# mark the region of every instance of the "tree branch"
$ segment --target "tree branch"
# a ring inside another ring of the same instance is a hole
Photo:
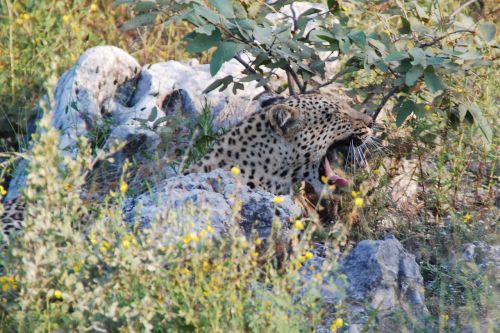
[[[477,0],[469,0],[458,8],[453,12],[452,13],[448,18],[448,20],[449,20],[455,16],[459,13],[465,8],[472,4],[473,3],[479,1]]]
[[[463,30],[457,30],[444,35],[434,39],[431,42],[420,44],[420,47],[426,47],[431,46],[442,40],[447,37],[454,34],[461,33],[474,33],[474,31],[465,29],[461,29]]]
[[[300,93],[304,93],[305,92],[302,85],[301,84],[299,79],[297,75],[289,65],[286,65],[284,68],[285,71],[290,74],[293,79],[293,80],[296,84],[299,89]]]
[[[290,96],[294,96],[295,95],[295,91],[294,91],[292,79],[290,73],[287,71],[286,73],[287,77],[289,93]]]
[[[259,75],[261,75],[241,58],[240,54],[236,54],[233,58],[235,59],[247,69],[250,73]],[[271,88],[266,84],[264,84],[262,85],[265,91],[269,92],[273,92]]]
[[[326,82],[314,88],[314,90],[319,89],[326,86],[331,84],[337,80],[340,77],[348,73],[353,71],[357,67],[347,67],[336,74],[329,80]]]
[[[372,117],[373,121],[375,121],[382,109],[390,98],[398,92],[399,92],[400,86],[394,86],[382,99],[379,105],[375,111]]]

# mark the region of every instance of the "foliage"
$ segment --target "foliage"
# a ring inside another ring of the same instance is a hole
[[[4,332],[24,331],[91,330],[118,331],[201,331],[220,332],[235,331],[272,332],[311,331],[321,322],[321,312],[317,284],[327,277],[322,271],[305,286],[304,281],[305,270],[299,270],[303,263],[315,256],[309,252],[311,230],[295,230],[291,236],[295,245],[293,251],[281,255],[282,260],[278,262],[272,238],[266,246],[255,237],[249,240],[234,229],[224,239],[214,236],[214,231],[208,221],[202,230],[192,231],[190,208],[177,212],[181,219],[173,212],[147,229],[140,230],[123,222],[121,208],[127,188],[124,178],[114,194],[107,197],[97,210],[87,210],[80,197],[87,168],[94,165],[90,147],[85,139],[81,141],[80,154],[75,160],[58,152],[59,133],[50,126],[50,114],[43,118],[40,124],[44,131],[36,140],[29,156],[30,166],[25,198],[27,204],[24,230],[20,235],[7,239],[8,245],[1,250],[0,330]],[[235,209],[241,205],[235,197]],[[93,222],[87,225],[81,223],[86,220]],[[179,230],[178,234],[164,230]],[[331,263],[323,269],[333,269]]]
[[[479,126],[487,143],[492,141],[492,131],[474,100],[453,97],[455,91],[464,91],[463,80],[469,72],[481,67],[491,66],[497,46],[495,38],[496,26],[487,20],[475,21],[452,6],[435,1],[411,1],[393,4],[385,1],[377,5],[364,1],[327,1],[327,7],[313,6],[298,15],[293,7],[292,1],[282,0],[271,2],[258,1],[252,2],[243,1],[195,0],[166,2],[158,1],[119,1],[135,4],[136,17],[127,23],[128,29],[161,21],[167,24],[178,21],[189,22],[195,29],[184,37],[188,41],[187,50],[194,53],[214,49],[210,63],[211,74],[215,76],[224,62],[235,59],[244,65],[241,79],[229,75],[214,82],[205,90],[224,89],[231,85],[234,92],[243,88],[242,82],[254,81],[269,90],[269,82],[281,69],[286,72],[290,94],[294,93],[294,84],[301,94],[334,82],[343,76],[359,73],[374,76],[368,86],[352,87],[350,94],[365,102],[363,107],[376,117],[389,98],[397,96],[394,110],[398,127],[412,114],[423,117],[431,106],[448,117],[452,123],[462,122],[468,116]],[[342,64],[337,74],[326,78],[326,63],[339,60]],[[378,105],[370,101],[374,96],[381,96]],[[289,15],[276,14],[286,8],[290,11]]]

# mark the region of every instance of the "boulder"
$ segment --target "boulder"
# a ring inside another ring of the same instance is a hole
[[[279,204],[273,203],[274,195],[265,191],[253,190],[239,182],[238,178],[229,172],[221,170],[217,170],[209,173],[191,174],[166,180],[162,182],[153,189],[135,198],[130,198],[125,201],[124,206],[125,220],[129,223],[139,223],[141,227],[148,227],[154,220],[170,222],[165,231],[179,236],[187,232],[197,232],[205,228],[208,223],[213,227],[217,236],[226,234],[231,227],[238,226],[248,237],[253,229],[257,230],[260,238],[267,239],[271,231],[272,224],[276,220],[280,221],[283,227],[287,227],[291,219],[301,214],[301,209],[295,204],[289,196],[284,196],[284,201]],[[186,220],[192,221],[191,225],[186,225]]]
[[[353,332],[364,331],[373,325],[377,325],[377,329],[383,332],[390,332],[403,331],[404,322],[398,322],[392,314],[403,311],[410,318],[423,318],[429,313],[425,305],[424,281],[418,265],[415,261],[415,257],[407,252],[396,238],[390,236],[383,240],[363,240],[339,262],[337,270],[333,271],[322,287],[321,295],[327,309],[331,309],[329,317],[325,321],[328,325],[336,316],[336,306],[340,301],[344,306],[348,324],[347,332]],[[374,312],[377,320],[370,319]],[[318,330],[326,332],[327,328],[323,327]],[[343,274],[347,279],[340,278],[339,273]]]
[[[46,109],[52,109],[52,125],[61,132],[60,149],[62,153],[75,157],[78,153],[77,139],[82,136],[86,136],[94,147],[108,148],[117,140],[125,143],[125,148],[114,156],[114,165],[108,165],[100,182],[103,187],[102,192],[107,193],[106,184],[117,179],[127,158],[142,162],[146,173],[158,174],[158,170],[151,171],[150,162],[164,159],[159,173],[168,178],[176,173],[165,164],[179,151],[184,149],[189,145],[197,119],[206,105],[212,114],[214,130],[232,126],[259,109],[259,101],[253,99],[264,90],[252,82],[244,83],[244,90],[239,90],[236,95],[229,89],[221,92],[217,90],[204,94],[203,91],[215,80],[230,75],[238,77],[243,69],[242,65],[235,60],[225,63],[215,77],[210,76],[209,65],[201,65],[195,60],[181,62],[175,61],[146,65],[141,68],[138,62],[126,52],[114,46],[99,46],[90,49],[83,53],[74,66],[64,73],[58,81],[53,98],[53,105],[47,105]],[[17,166],[10,183],[7,200],[15,199],[26,182],[25,177],[26,162],[20,162]],[[99,132],[99,138],[94,134]]]

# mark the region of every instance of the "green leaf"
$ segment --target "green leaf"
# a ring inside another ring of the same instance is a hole
[[[205,25],[198,27],[195,31],[198,33],[207,35],[211,35],[213,31],[214,31],[217,29],[214,25],[210,24],[205,24]]]
[[[155,105],[152,109],[149,117],[148,120],[150,122],[154,121],[157,117],[158,111],[158,109]]]
[[[198,33],[192,33],[189,37],[191,38],[187,46],[187,51],[191,53],[197,53],[202,52],[216,46],[220,43],[221,39],[221,34],[218,29],[213,31],[211,35],[202,34]],[[194,38],[190,37],[194,36]]]
[[[425,108],[426,104],[422,103],[415,104],[413,112],[417,118],[421,118],[425,116]]]
[[[407,53],[405,52],[394,52],[385,57],[384,60],[387,62],[395,61],[399,61],[405,59],[409,57]]]
[[[406,100],[398,106],[395,110],[397,114],[396,119],[396,124],[399,128],[400,127],[411,113],[412,113],[415,106],[414,102],[410,100]]]
[[[213,24],[217,24],[221,22],[221,17],[216,13],[206,7],[199,6],[195,6],[194,9],[195,10],[195,14],[204,18],[209,22]]]
[[[226,0],[209,0],[209,3],[216,8],[219,13],[225,17],[229,19],[230,18],[234,18],[235,16],[234,11],[232,5],[232,1]]]
[[[490,22],[483,22],[478,25],[478,31],[481,38],[488,42],[492,41],[495,37],[496,33],[496,25]]]
[[[264,44],[271,44],[272,42],[273,37],[272,28],[270,27],[256,27],[253,31],[253,36],[257,42]]]
[[[148,13],[139,15],[126,22],[122,25],[120,29],[123,31],[126,31],[131,30],[137,28],[141,26],[148,25],[155,23],[156,16],[160,14],[155,12],[153,13]]]
[[[424,66],[426,65],[426,55],[422,49],[417,47],[415,47],[411,49],[407,52],[413,57],[412,65],[416,65],[420,64]]]
[[[234,82],[233,84],[232,93],[236,95],[238,90],[244,90],[244,86],[243,84],[238,82]]]
[[[354,31],[347,34],[347,35],[351,40],[354,43],[359,47],[362,48],[364,48],[366,44],[366,35],[361,31]]]
[[[218,90],[220,91],[225,90],[229,84],[231,84],[233,81],[233,76],[229,75],[228,75],[223,78],[219,79],[218,79],[211,83],[203,92],[203,94],[206,94],[213,90],[214,90],[220,86],[223,86]]]
[[[423,67],[419,65],[415,66],[414,66],[406,73],[405,80],[405,84],[409,87],[411,87],[416,83],[423,73]]]
[[[469,113],[471,114],[474,119],[475,124],[478,126],[481,131],[482,132],[484,141],[488,144],[492,143],[493,135],[493,131],[484,117],[482,111],[479,107],[479,106],[475,104],[471,104],[468,108]]]
[[[216,75],[220,69],[223,63],[227,62],[228,60],[232,59],[235,54],[243,49],[243,45],[232,42],[222,42],[217,49],[213,55],[210,64],[210,72],[212,76]]]
[[[334,13],[338,11],[340,7],[338,1],[336,0],[327,0],[327,2],[328,10],[332,13]]]
[[[411,26],[410,22],[405,18],[406,17],[400,16],[402,25],[398,30],[400,34],[407,34],[411,33]]]
[[[134,7],[134,10],[139,13],[144,13],[149,11],[156,7],[156,1],[152,0],[154,1],[148,0],[150,1],[138,1]]]
[[[440,90],[444,90],[444,86],[442,82],[439,77],[435,74],[435,69],[431,66],[429,66],[425,69],[424,74],[424,79],[427,86],[432,93],[434,93]]]

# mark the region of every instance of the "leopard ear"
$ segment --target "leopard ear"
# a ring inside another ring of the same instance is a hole
[[[269,111],[270,119],[269,119],[272,127],[277,133],[285,137],[292,137],[296,133],[300,131],[303,127],[303,122],[300,116],[300,111],[291,107],[281,104],[279,104],[272,107]]]

